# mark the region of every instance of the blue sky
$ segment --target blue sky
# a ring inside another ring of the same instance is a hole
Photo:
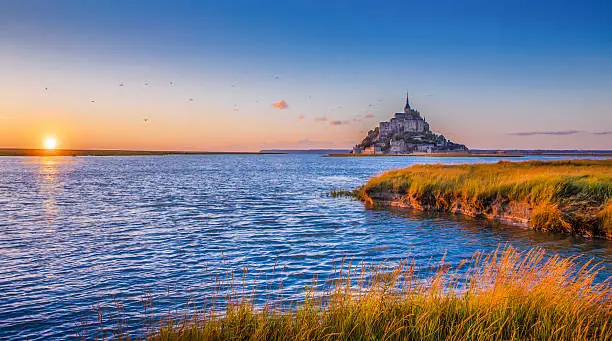
[[[472,148],[569,148],[612,149],[612,2],[604,1],[260,1],[23,1],[0,1],[0,74],[6,75],[0,79],[0,146],[36,147],[43,135],[55,134],[65,148],[148,148],[215,150],[256,150],[260,148],[350,147],[363,137],[363,133],[402,108],[404,92],[409,89],[414,104],[438,132]],[[289,106],[284,109],[273,108],[272,104],[283,99]]]

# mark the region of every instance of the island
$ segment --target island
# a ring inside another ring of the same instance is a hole
[[[443,135],[434,133],[430,128],[429,124],[421,114],[420,112],[410,106],[408,93],[407,93],[405,106],[403,112],[398,112],[388,121],[379,122],[379,126],[369,131],[366,137],[358,144],[354,146],[351,153],[355,155],[374,155],[379,154],[396,155],[416,153],[442,153],[457,152],[465,154],[470,150],[464,145],[455,143],[445,138]]]

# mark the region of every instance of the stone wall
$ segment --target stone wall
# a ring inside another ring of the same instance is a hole
[[[404,133],[408,132],[413,133],[422,133],[428,130],[428,126],[426,122],[420,117],[407,117],[403,116],[397,117],[397,116],[386,122],[379,122],[380,139],[386,138],[398,133]]]

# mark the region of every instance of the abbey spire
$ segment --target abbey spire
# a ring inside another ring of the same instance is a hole
[[[404,109],[404,113],[410,113],[412,109],[411,108],[409,102],[409,94],[407,90],[406,97],[406,104]]]

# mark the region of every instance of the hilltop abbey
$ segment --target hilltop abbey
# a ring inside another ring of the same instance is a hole
[[[413,109],[409,103],[409,98],[407,93],[405,106],[403,112],[398,112],[388,121],[380,122],[378,127],[369,131],[367,135],[362,142],[354,147],[352,153],[357,154],[397,154],[424,153],[459,151],[467,151],[466,146],[454,143],[446,139],[443,135],[439,135],[432,132],[429,125],[417,110]]]

